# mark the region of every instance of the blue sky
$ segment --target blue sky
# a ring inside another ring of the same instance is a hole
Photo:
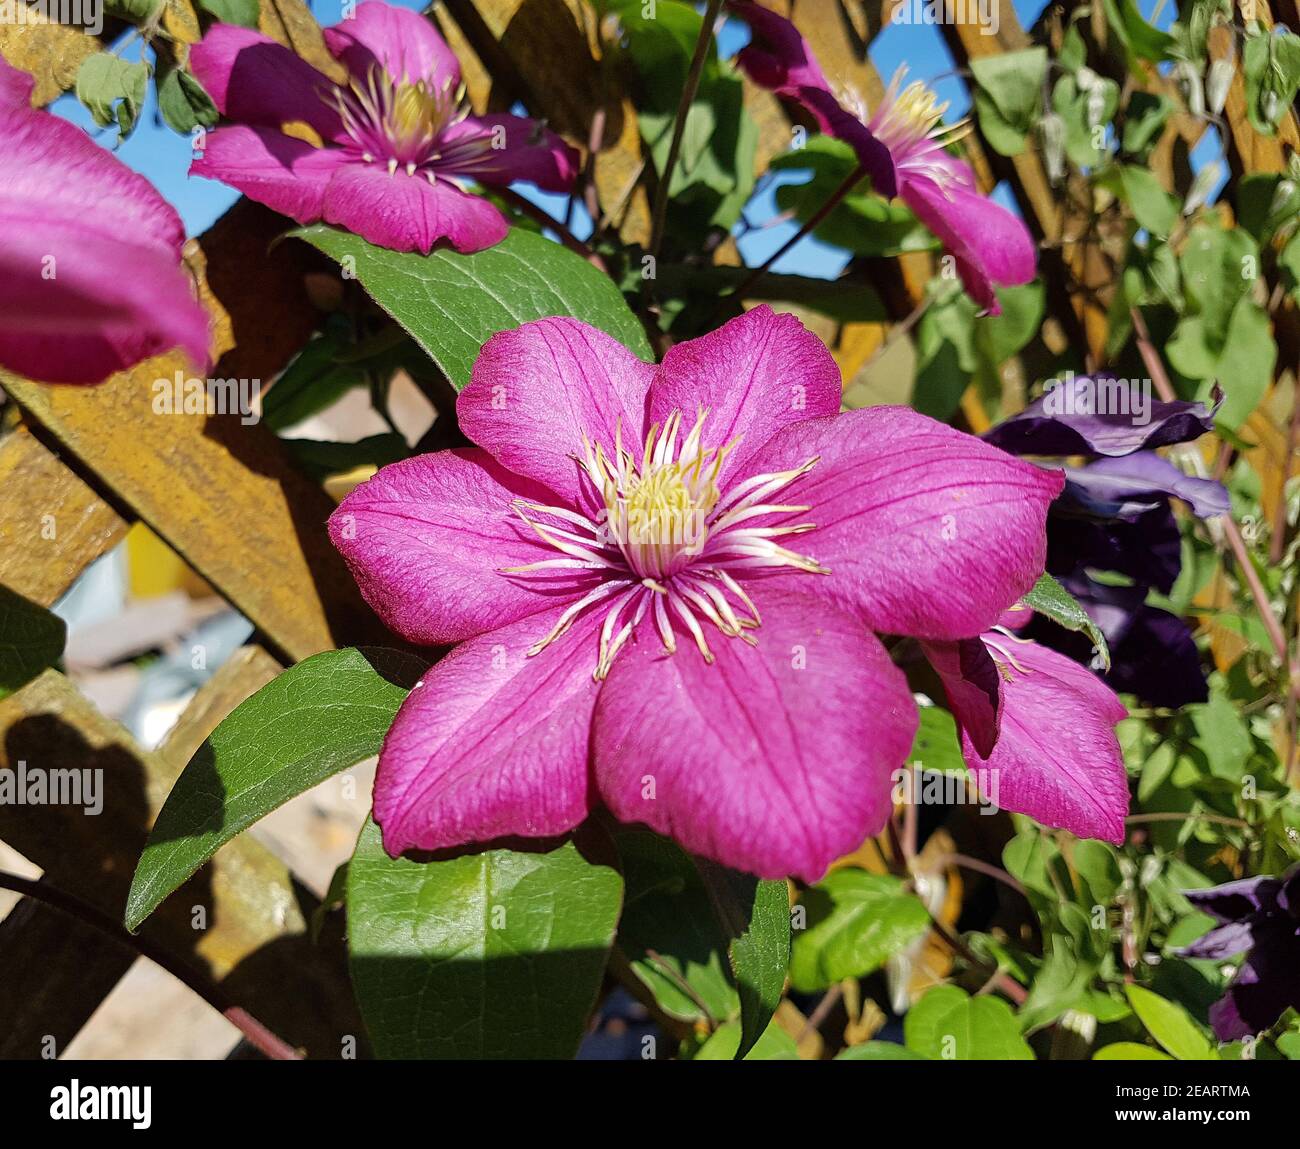
[[[188,176],[191,142],[167,129],[157,118],[153,87],[136,131],[116,152],[125,163],[146,175],[178,210],[190,235],[200,234],[235,201],[238,193],[218,183]],[[907,64],[910,78],[932,81],[939,95],[949,101],[949,118],[961,117],[970,105],[963,80],[952,74],[954,64],[938,30],[931,26],[890,24],[875,38],[869,51],[880,75],[888,79],[900,65]],[[776,267],[781,271],[822,276],[837,275],[848,256],[809,237],[784,257]],[[748,263],[758,263],[792,236],[797,225],[786,223],[748,233],[739,244]],[[111,145],[114,130],[99,131],[75,98],[67,94],[55,103],[54,111],[96,133],[104,144]],[[732,56],[749,38],[743,23],[729,21],[718,38],[722,56]],[[758,223],[775,215],[775,181],[750,205],[749,218]],[[330,25],[340,19],[342,0],[308,0],[323,25]],[[1220,151],[1217,134],[1212,127],[1192,158],[1195,166],[1217,157]],[[1044,0],[1013,0],[1022,26],[1031,25],[1044,6]],[[550,196],[519,188],[555,214],[562,212],[566,197]],[[1176,6],[1165,3],[1159,23],[1167,27]],[[426,0],[392,0],[414,8],[424,8]],[[140,58],[138,41],[123,53],[129,58]],[[786,172],[781,182],[800,182],[800,173]],[[1008,206],[1013,206],[1005,187],[996,196]],[[1144,13],[1154,8],[1156,0],[1139,0]],[[591,225],[585,219],[575,228],[580,234]]]

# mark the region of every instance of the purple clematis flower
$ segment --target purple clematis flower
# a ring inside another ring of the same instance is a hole
[[[984,794],[1004,810],[1029,814],[1043,824],[1066,829],[1079,837],[1101,839],[1122,845],[1130,798],[1122,751],[1113,728],[1128,712],[1113,691],[1077,662],[1040,644],[1015,636],[1007,625],[1002,625],[978,637],[953,643],[921,643],[942,681],[961,734],[963,757]]]
[[[1288,1007],[1300,1008],[1300,865],[1280,877],[1258,877],[1231,882],[1211,889],[1184,891],[1184,895],[1198,909],[1210,915],[1219,924],[1179,953],[1182,957],[1221,960],[1246,951],[1246,957],[1223,998],[1210,1008],[1210,1020],[1217,1037],[1224,1042],[1244,1038],[1269,1029]]]
[[[985,440],[1018,455],[1088,455],[1117,457],[1195,439],[1213,429],[1219,396],[1211,409],[1198,402],[1151,400],[1143,389],[1146,381],[1120,379],[1110,375],[1078,376],[1068,373],[1065,378],[1053,381],[1043,394],[1017,414],[994,426],[984,436]]]
[[[1108,680],[1116,689],[1133,692],[1152,705],[1173,707],[1204,700],[1209,694],[1190,626],[1180,618],[1145,602],[1150,587],[1168,594],[1181,568],[1181,539],[1169,499],[1182,499],[1196,515],[1205,518],[1230,512],[1228,491],[1217,480],[1188,476],[1154,448],[1194,439],[1212,429],[1216,407],[1186,401],[1151,401],[1142,381],[1070,375],[1053,383],[1023,411],[989,430],[983,438],[1015,454],[1091,456],[1084,465],[1065,467],[1066,483],[1049,516],[1047,569],[1062,581],[1106,636],[1113,660]],[[1035,625],[1033,633],[1086,662],[1091,658],[1091,647],[1078,636]],[[1113,571],[1128,577],[1132,585],[1112,587],[1092,577],[1091,571]]]
[[[899,197],[956,258],[958,274],[971,297],[988,313],[1001,314],[993,286],[1029,283],[1036,274],[1036,246],[1022,221],[1011,212],[978,193],[973,170],[945,150],[964,132],[964,125],[942,125],[946,107],[919,81],[903,86],[904,68],[895,73],[881,105],[871,115],[854,94],[837,95],[793,22],[748,0],[730,0],[729,7],[751,27],[754,40],[738,54],[737,62],[755,83],[806,108],[824,133],[850,144],[879,194]]]
[[[369,0],[350,18],[324,32],[328,50],[348,69],[349,82],[339,86],[282,45],[255,31],[217,24],[191,52],[191,67],[230,124],[214,132],[190,172],[222,181],[302,224],[325,220],[391,250],[428,252],[443,238],[461,252],[479,251],[503,240],[509,225],[494,205],[462,188],[464,179],[495,187],[522,180],[552,191],[568,191],[579,167],[576,150],[534,120],[512,115],[471,116],[463,108],[459,63],[428,18],[413,11]],[[297,136],[280,130],[292,124]]]
[[[179,216],[144,177],[133,172],[74,125],[30,105],[34,79],[0,59],[0,230],[0,365],[23,375],[50,383],[91,384],[179,345],[198,368],[206,369],[209,352],[209,319],[180,263],[184,232]]]
[[[906,759],[918,718],[906,681],[872,631],[950,643],[985,631],[1032,585],[1043,567],[1045,513],[1063,480],[906,408],[876,408],[840,414],[840,376],[829,351],[793,317],[760,306],[704,337],[675,345],[658,366],[643,363],[610,337],[574,319],[545,319],[496,335],[484,346],[457,406],[461,428],[480,447],[425,455],[386,467],[344,499],[329,528],[368,601],[392,629],[418,644],[460,643],[407,697],[382,748],[373,806],[389,852],[453,847],[511,836],[546,837],[570,830],[601,800],[623,821],[646,823],[695,852],[760,876],[819,878],[832,861],[881,828],[890,811],[891,773]]]

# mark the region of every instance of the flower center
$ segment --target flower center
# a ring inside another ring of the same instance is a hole
[[[515,501],[516,512],[541,539],[564,555],[502,572],[520,574],[561,569],[590,572],[598,581],[563,613],[551,632],[528,652],[535,655],[566,632],[580,615],[594,608],[605,612],[594,678],[604,679],[617,652],[649,613],[667,652],[676,653],[674,619],[688,632],[707,663],[714,660],[702,623],[710,623],[725,635],[751,643],[762,618],[742,583],[754,572],[785,567],[812,573],[829,573],[813,559],[787,549],[777,540],[814,529],[814,523],[773,521],[811,509],[807,506],[771,502],[772,497],[807,473],[818,461],[816,457],[789,471],[752,475],[724,492],[720,479],[725,459],[739,441],[708,448],[701,441],[708,412],[702,409],[684,437],[681,412],[673,412],[662,426],[652,426],[638,458],[622,444],[621,426],[616,432],[612,455],[584,436],[584,457],[577,459],[599,511],[592,517],[573,509]]]
[[[949,105],[940,101],[933,91],[918,80],[903,86],[907,68],[903,64],[894,74],[880,106],[866,124],[872,134],[888,147],[896,166],[927,177],[945,189],[953,182],[951,170],[940,161],[945,148],[967,134],[970,129],[969,120],[961,120],[947,126],[942,122]]]
[[[438,137],[456,119],[459,100],[450,76],[442,88],[434,88],[424,80],[397,82],[382,68],[373,65],[364,78],[351,77],[348,88],[334,89],[334,104],[350,137],[362,151],[366,161],[387,160],[390,172],[402,164],[410,173],[433,155]]]
[[[606,456],[600,445],[594,448],[584,440],[586,473],[603,498],[608,536],[625,557],[630,568],[641,577],[658,580],[676,573],[701,553],[709,534],[708,517],[719,501],[718,477],[725,458],[735,443],[719,448],[703,449],[701,442],[705,412],[699,412],[696,422],[678,448],[682,420],[679,412],[673,412],[662,427],[651,427],[639,465],[617,435],[613,459]]]

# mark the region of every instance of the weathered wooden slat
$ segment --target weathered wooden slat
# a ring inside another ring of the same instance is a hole
[[[94,388],[51,387],[3,375],[0,382],[26,413],[87,469],[117,501],[137,515],[263,632],[276,648],[293,660],[356,640],[383,641],[386,636],[362,600],[323,528],[333,504],[323,491],[295,468],[274,434],[260,424],[243,425],[239,414],[165,414],[155,409],[155,386],[191,375],[180,355],[156,357]],[[202,242],[211,293],[230,302],[229,317],[213,302],[218,331],[232,327],[236,344],[214,369],[217,379],[266,380],[278,371],[305,338],[311,322],[301,280],[308,267],[294,242],[279,245],[268,260],[267,247],[285,224],[277,215],[244,201],[218,223]]]
[[[90,55],[102,49],[102,44],[98,39],[78,27],[52,22],[36,8],[32,7],[24,13],[25,23],[0,23],[0,55],[13,66],[34,75],[35,83],[32,96],[33,106],[44,107],[63,92],[73,87],[80,64]]]
[[[288,1040],[315,1056],[338,1057],[345,1036],[360,1034],[341,955],[310,943],[305,920],[315,902],[265,847],[243,835],[219,851],[213,862],[167,901],[144,927],[151,939],[219,981],[229,996]],[[93,817],[76,805],[0,805],[0,837],[44,870],[44,878],[120,919],[130,881],[149,827],[175,775],[176,765],[159,754],[138,749],[124,730],[98,713],[63,676],[50,670],[0,704],[0,770],[15,770],[21,760],[30,769],[100,771],[103,812]],[[18,1003],[6,1001],[11,983],[0,977],[0,1016],[24,1027],[10,1039],[27,1056],[53,1028],[48,1014],[33,1016]],[[207,716],[187,737],[206,727],[217,711],[206,707]],[[213,688],[231,697],[228,675]],[[57,1020],[64,1031],[76,1019],[73,1012]],[[8,945],[17,946],[23,935],[15,932]],[[257,668],[258,658],[242,663]]]
[[[592,136],[592,110],[601,109],[606,120],[592,171],[602,211],[622,220],[620,233],[626,242],[646,243],[649,236],[649,204],[643,188],[636,185],[644,164],[635,108],[624,88],[623,79],[600,52],[594,11],[579,0],[444,0],[436,17],[460,59],[466,84],[475,109],[506,107],[515,99],[523,99],[533,114],[547,118],[550,126],[584,149]]]
[[[127,524],[116,511],[26,428],[19,425],[0,442],[0,583],[36,602],[48,607],[64,594],[85,568],[124,537]]]

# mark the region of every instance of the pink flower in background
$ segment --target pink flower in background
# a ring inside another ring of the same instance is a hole
[[[1113,691],[1084,666],[1051,649],[1013,635],[1008,626],[1002,625],[975,638],[945,643],[926,642],[921,645],[943,681],[960,732],[963,757],[976,780],[990,779],[989,796],[1001,809],[1028,814],[1045,825],[1063,828],[1079,836],[1122,844],[1125,836],[1124,819],[1130,806],[1127,773],[1114,727],[1128,712]]]
[[[94,384],[145,359],[178,346],[202,369],[208,363],[209,327],[207,312],[195,299],[191,280],[180,265],[184,231],[178,215],[143,176],[136,174],[69,122],[30,106],[33,78],[0,59],[0,261],[0,366],[31,378],[52,383]]]
[[[873,630],[949,643],[984,632],[1034,583],[1044,564],[1046,510],[1063,480],[906,408],[876,408],[840,414],[840,375],[828,351],[796,319],[761,306],[703,337],[674,346],[659,367],[641,362],[612,338],[574,319],[546,319],[495,335],[485,346],[458,404],[459,425],[479,447],[424,455],[385,468],[343,500],[329,527],[368,601],[392,629],[417,644],[461,643],[409,695],[383,745],[373,804],[389,852],[451,847],[516,835],[544,837],[570,830],[601,800],[623,821],[648,823],[694,852],[763,876],[813,879],[882,826],[891,809],[891,774],[906,758],[918,719],[908,686]]]
[[[1018,216],[978,193],[971,167],[947,153],[946,146],[961,135],[962,125],[942,125],[945,108],[921,82],[902,86],[903,68],[894,76],[883,101],[872,116],[854,95],[837,96],[794,23],[748,0],[731,0],[730,8],[750,25],[754,40],[738,54],[738,62],[754,82],[805,107],[825,133],[851,145],[879,193],[889,198],[897,195],[956,258],[957,270],[967,291],[980,306],[995,315],[1001,313],[993,286],[1027,284],[1036,274],[1036,250],[1032,237]]]
[[[474,252],[501,242],[509,227],[492,203],[463,189],[464,179],[496,187],[523,180],[550,191],[568,191],[579,167],[577,152],[534,120],[512,115],[471,116],[462,111],[459,64],[428,18],[413,11],[369,0],[350,18],[325,31],[326,45],[349,72],[348,84],[337,85],[286,47],[253,30],[215,25],[191,52],[191,67],[225,117],[235,122],[213,133],[191,173],[220,180],[302,224],[325,220],[392,250],[428,252],[443,238],[461,252]],[[304,125],[320,140],[320,146],[280,130]]]

